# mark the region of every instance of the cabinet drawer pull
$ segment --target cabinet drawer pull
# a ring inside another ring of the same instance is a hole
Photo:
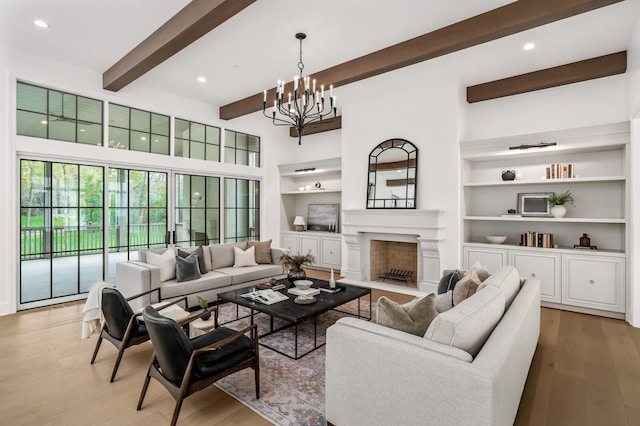
[[[591,284],[595,284],[595,281],[594,280],[590,280],[589,283]]]
[[[531,275],[532,278],[535,278],[536,276],[535,272],[534,274],[533,272]]]

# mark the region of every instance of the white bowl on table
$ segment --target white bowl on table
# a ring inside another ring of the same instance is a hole
[[[294,285],[298,288],[302,290],[306,290],[310,288],[313,284],[313,281],[309,280],[296,280],[295,282],[294,280]]]
[[[488,235],[484,237],[492,244],[501,244],[505,242],[507,238],[507,236],[492,235]]]

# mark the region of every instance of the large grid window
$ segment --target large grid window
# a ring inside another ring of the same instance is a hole
[[[122,261],[138,259],[138,250],[142,248],[166,246],[167,224],[167,173],[111,168],[109,172],[108,180],[109,214],[109,282],[115,282],[116,264]]]
[[[260,239],[260,226],[259,222],[260,210],[259,199],[260,201],[260,182],[255,180],[224,178],[225,190],[225,200],[224,207],[225,217],[224,242],[231,242]]]
[[[174,242],[178,245],[190,246],[211,244],[220,242],[219,222],[220,218],[220,178],[201,176],[176,174],[176,220]]]
[[[103,121],[103,101],[21,82],[17,82],[17,102],[16,127],[18,135],[29,136],[92,145],[102,145]]]
[[[260,137],[229,130],[225,130],[224,162],[229,163],[251,166],[252,167],[260,167]]]
[[[21,160],[20,191],[20,302],[25,303],[88,292],[93,283],[103,280],[104,221],[103,214],[103,167],[29,160]]]
[[[181,157],[213,161],[220,161],[220,128],[190,121],[176,118],[174,131],[175,147],[174,156]]]
[[[162,154],[169,155],[170,116],[168,116],[115,104],[109,104],[109,147],[129,150]]]

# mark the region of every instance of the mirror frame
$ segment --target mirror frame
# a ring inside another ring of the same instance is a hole
[[[366,209],[416,209],[418,149],[415,145],[407,140],[399,138],[394,138],[384,141],[373,148],[368,157],[369,162],[368,167],[368,178],[366,204]],[[390,199],[379,199],[375,198],[375,189],[378,177],[379,165],[384,164],[378,162],[378,157],[391,149],[398,149],[406,152],[406,162],[404,179],[405,181],[405,194],[408,194],[408,189],[409,185],[413,185],[413,197],[408,197],[404,198],[405,206],[398,206],[394,204],[396,200]],[[375,207],[376,201],[388,200],[390,205],[385,201],[383,207]],[[409,170],[414,168],[414,176],[409,178]],[[416,158],[410,158],[414,153]],[[374,176],[372,181],[372,172]]]

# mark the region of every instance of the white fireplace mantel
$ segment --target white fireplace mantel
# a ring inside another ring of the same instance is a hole
[[[375,239],[394,241],[412,241],[417,242],[418,257],[418,290],[425,292],[436,291],[441,273],[440,268],[440,261],[439,242],[444,240],[444,229],[441,224],[441,219],[445,211],[440,210],[407,210],[393,209],[385,210],[345,209],[342,228],[342,232],[347,248],[346,264],[342,271],[343,276],[348,279],[363,282],[370,282],[369,252],[370,240]]]

